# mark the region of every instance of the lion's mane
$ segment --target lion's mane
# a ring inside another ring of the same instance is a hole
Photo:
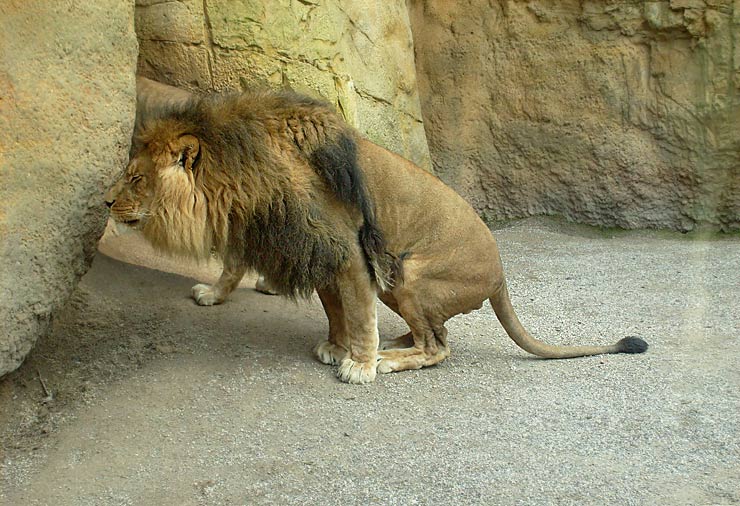
[[[335,200],[362,216],[357,238],[367,261],[369,273],[383,289],[392,281],[394,260],[386,254],[383,236],[376,224],[374,207],[357,160],[356,134],[327,103],[292,93],[265,92],[194,97],[183,107],[171,108],[158,115],[153,113],[140,127],[137,142],[155,151],[173,140],[185,135],[194,135],[201,145],[192,169],[165,179],[143,233],[156,245],[167,251],[202,257],[213,251],[221,255],[238,254],[241,262],[267,276],[279,291],[294,296],[308,296],[315,287],[326,287],[348,260],[352,244],[326,219],[332,211],[317,198],[319,192],[329,192]]]

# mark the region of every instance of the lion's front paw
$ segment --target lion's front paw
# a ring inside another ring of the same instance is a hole
[[[357,362],[349,358],[345,358],[341,363],[337,372],[337,376],[341,381],[353,384],[365,384],[373,382],[376,377],[376,368],[377,366],[375,361],[368,363]]]
[[[209,306],[223,302],[223,299],[217,296],[216,292],[213,287],[213,286],[205,284],[198,284],[192,287],[192,296],[198,305],[205,306]]]
[[[325,340],[318,343],[314,348],[314,352],[319,360],[323,363],[329,365],[337,365],[342,362],[348,353],[346,349],[330,342]]]
[[[254,289],[264,294],[271,295],[280,295],[280,293],[277,289],[273,287],[271,283],[266,280],[264,276],[259,276]]]

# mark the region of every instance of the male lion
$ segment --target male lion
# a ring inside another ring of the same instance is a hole
[[[563,358],[606,353],[643,353],[647,348],[645,341],[631,336],[609,346],[552,346],[535,339],[521,325],[511,305],[496,244],[491,232],[468,204],[441,181],[410,162],[360,137],[325,103],[290,93],[262,93],[215,95],[192,100],[187,107],[144,123],[140,135],[141,148],[106,198],[117,221],[137,226],[156,247],[172,252],[203,258],[214,251],[224,259],[223,294],[230,292],[247,269],[257,269],[268,277],[282,293],[295,297],[317,291],[329,321],[329,339],[318,344],[314,352],[323,363],[339,365],[337,377],[348,383],[371,383],[377,374],[435,365],[450,355],[445,322],[455,315],[479,308],[487,298],[507,333],[521,348],[540,357]],[[380,345],[376,319],[376,296],[400,315],[410,327],[410,333]]]

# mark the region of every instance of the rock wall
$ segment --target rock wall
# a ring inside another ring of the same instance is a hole
[[[689,230],[701,225],[728,230],[740,230],[740,0],[602,1],[409,0],[423,115],[435,172],[459,191],[490,221],[553,213],[586,224],[630,228],[653,227]]]
[[[235,90],[253,87],[287,87],[300,92],[322,96],[337,106],[348,121],[371,139],[427,168],[431,166],[418,97],[412,40],[407,10],[403,0],[392,0],[368,3],[361,0],[330,0],[325,2],[278,0],[268,3],[256,0],[184,0],[178,1],[136,0],[136,24],[140,45],[139,72],[146,77],[194,91]]]
[[[107,0],[93,2],[26,0],[4,0],[0,5],[0,376],[14,369],[20,364],[39,336],[46,331],[52,315],[67,299],[82,274],[87,270],[107,215],[103,199],[103,192],[125,163],[133,123],[135,102],[134,80],[137,48],[134,29],[134,7],[123,2]]]

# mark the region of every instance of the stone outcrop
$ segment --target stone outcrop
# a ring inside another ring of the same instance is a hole
[[[139,73],[147,77],[193,91],[212,91],[235,90],[257,87],[287,88],[325,98],[338,107],[348,121],[369,138],[427,168],[431,166],[418,97],[411,31],[405,2],[401,0],[368,3],[361,0],[330,0],[325,2],[278,0],[269,3],[253,0],[234,2],[226,0],[185,0],[179,1],[137,0],[136,23],[140,44]]]
[[[544,214],[560,214],[571,220],[601,226],[668,228],[688,231],[702,225],[725,230],[740,230],[740,3],[736,0],[609,1],[482,1],[409,0],[423,115],[435,172],[464,195],[490,221]]]
[[[134,82],[137,48],[133,22],[134,5],[112,0],[90,2],[5,0],[0,5],[0,376],[19,366],[40,334],[45,332],[53,313],[63,305],[88,266],[105,223],[104,191],[125,163],[133,124],[135,101]]]

